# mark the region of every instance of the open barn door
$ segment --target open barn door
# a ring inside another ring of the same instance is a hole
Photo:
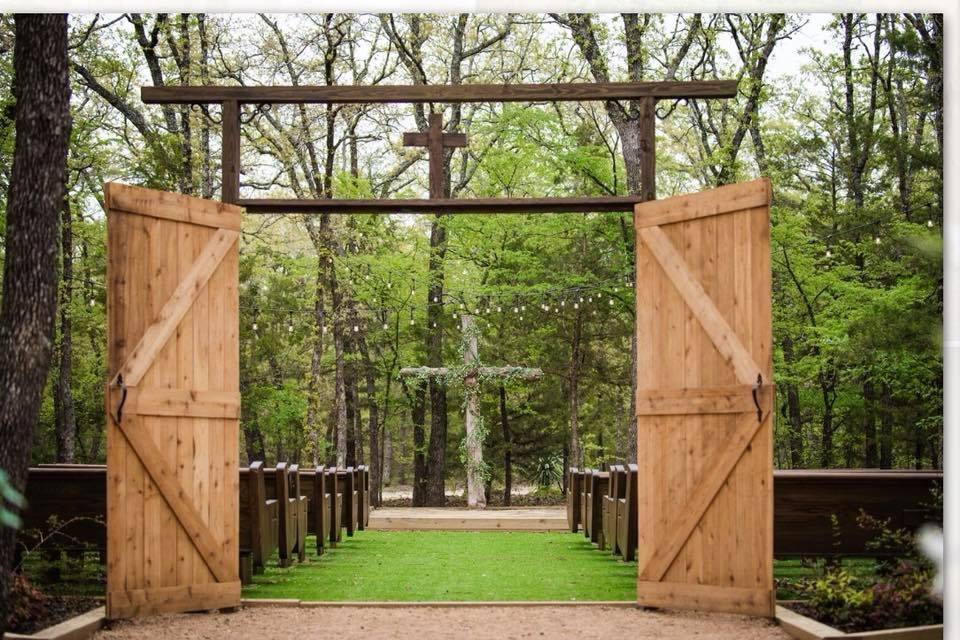
[[[637,411],[639,488],[638,601],[641,605],[722,611],[772,616],[774,604],[772,569],[772,342],[769,210],[771,191],[769,180],[764,179],[637,205],[635,210],[636,250]]]
[[[108,236],[107,296],[109,385],[107,391],[107,617],[122,618],[165,612],[233,607],[240,604],[238,565],[238,420],[240,408],[238,322],[238,238],[241,221],[240,207],[169,193],[111,183],[105,184]]]

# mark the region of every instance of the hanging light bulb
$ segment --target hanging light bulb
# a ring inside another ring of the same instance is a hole
[[[458,318],[458,314],[456,312],[452,313],[452,319],[456,319]]]
[[[409,322],[410,326],[414,326],[415,322],[412,316]]]
[[[435,322],[433,322],[432,325],[433,328],[437,328],[437,323]]]
[[[563,307],[565,306],[565,301],[563,300],[560,301],[560,306]]]
[[[593,301],[593,297],[591,296],[592,297],[588,297],[588,302],[592,303]]]
[[[526,310],[526,306],[525,305],[521,305],[521,311],[525,311]]]
[[[521,321],[523,321],[523,317],[521,314],[519,317],[520,322]]]
[[[96,300],[93,298],[92,297],[89,301],[89,305],[90,307],[94,307],[96,304]]]
[[[579,303],[583,303],[584,301],[584,299],[581,295],[579,298]]]
[[[496,308],[496,309],[498,313],[502,312],[502,310],[501,306],[498,305]]]
[[[326,334],[327,332],[327,326],[325,325],[321,328],[322,334]]]
[[[353,329],[354,333],[360,332],[359,331],[359,326],[357,325],[353,325]]]
[[[462,301],[459,305],[459,307],[461,310],[465,309],[465,305]]]
[[[392,285],[392,283],[388,281],[386,284],[387,289],[390,289]]]
[[[434,303],[438,303],[439,301],[439,297],[434,295],[433,300]]]
[[[257,322],[253,322],[252,326],[252,330],[255,332],[259,331],[258,330],[258,326]]]
[[[613,306],[614,302],[615,301],[611,298],[609,299],[608,300],[608,304],[609,306]]]
[[[519,313],[519,308],[514,306],[513,311],[515,314]]]
[[[578,309],[579,309],[579,303],[574,303],[574,305],[573,305],[575,310]]]
[[[932,219],[928,219],[927,224],[928,228],[933,228],[934,226],[933,220]]]
[[[879,235],[877,235],[874,240],[876,245],[880,245],[881,243],[881,239]]]
[[[388,330],[388,325],[385,321],[382,326],[383,330]]]
[[[826,258],[832,258],[832,253],[831,249],[827,248],[826,253]]]

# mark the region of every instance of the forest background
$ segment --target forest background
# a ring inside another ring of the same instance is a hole
[[[110,179],[216,199],[219,191],[219,108],[142,105],[138,93],[142,85],[365,85],[738,79],[738,96],[726,101],[662,101],[657,108],[658,198],[763,176],[773,181],[772,242],[777,413],[774,456],[778,468],[847,467],[942,468],[942,235],[943,137],[942,16],[925,14],[315,15],[79,14],[70,17],[73,122],[69,161],[69,196],[63,205],[56,350],[43,404],[33,462],[104,461],[105,241],[102,183]],[[472,312],[478,319],[481,361],[490,365],[522,364],[544,369],[541,381],[484,382],[481,409],[490,491],[500,494],[516,482],[548,482],[567,464],[592,466],[635,458],[632,227],[628,214],[447,216],[397,215],[245,215],[241,250],[240,290],[241,322],[242,459],[371,465],[373,482],[414,484],[414,502],[437,504],[452,481],[463,477],[463,389],[454,381],[429,383],[397,376],[402,366],[455,364],[462,359],[461,315]],[[423,197],[427,180],[424,150],[401,146],[402,132],[423,129],[430,110],[442,112],[446,129],[468,133],[469,145],[444,157],[453,197],[620,195],[639,191],[638,107],[626,102],[439,105],[248,105],[243,116],[243,197]],[[0,187],[7,190],[13,148],[12,15],[0,20]]]

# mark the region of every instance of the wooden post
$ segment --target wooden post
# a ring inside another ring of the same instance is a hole
[[[224,100],[222,104],[222,172],[221,201],[228,203],[236,203],[239,199],[240,167],[240,113],[238,100]]]
[[[656,122],[655,117],[656,99],[652,97],[645,97],[640,99],[640,168],[641,196],[643,201],[656,200]]]

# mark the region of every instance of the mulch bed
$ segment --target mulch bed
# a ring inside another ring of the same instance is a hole
[[[103,605],[102,600],[90,597],[78,596],[48,596],[45,605],[45,614],[41,617],[24,623],[19,626],[7,629],[11,632],[23,634],[32,634],[51,626],[94,609]]]

